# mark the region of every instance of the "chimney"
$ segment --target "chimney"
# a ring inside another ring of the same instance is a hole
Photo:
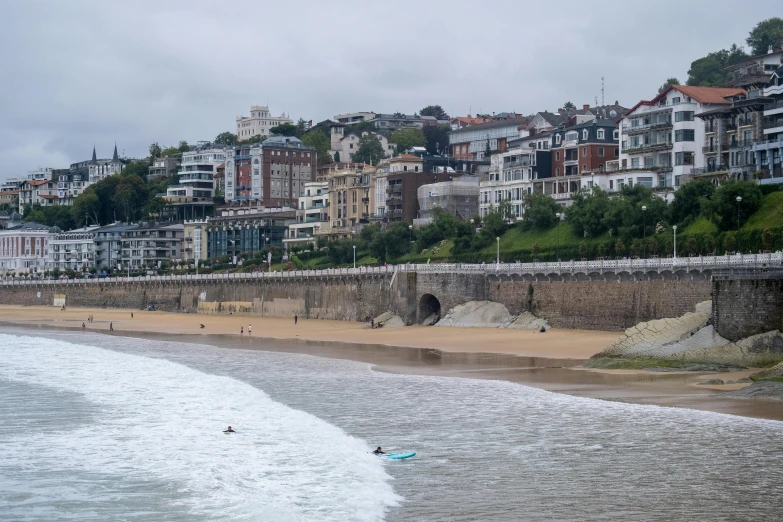
[[[615,106],[618,106],[619,104],[620,103],[616,100],[614,103]]]
[[[772,54],[773,52],[773,45],[769,45],[768,50],[768,54]]]
[[[583,110],[589,110],[590,107],[589,104],[583,104]]]
[[[564,109],[563,108],[559,108],[557,111],[558,114],[562,114],[564,111]]]

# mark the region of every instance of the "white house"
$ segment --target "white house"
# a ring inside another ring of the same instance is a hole
[[[315,241],[315,236],[320,233],[327,233],[330,226],[328,209],[329,195],[329,181],[318,181],[304,183],[304,195],[300,196],[298,200],[299,205],[295,214],[295,222],[289,225],[287,233],[282,243],[290,246],[297,245],[302,246]]]
[[[0,273],[6,274],[10,273],[25,274],[41,273],[45,268],[45,263],[47,255],[47,246],[49,235],[53,232],[59,232],[59,229],[32,222],[22,223],[19,214],[12,212],[8,225],[8,229],[0,229]]]
[[[390,143],[386,137],[377,133],[364,131],[361,134],[351,133],[344,135],[345,126],[341,124],[333,124],[331,127],[331,143],[329,153],[336,162],[352,162],[354,154],[358,151],[360,139],[365,136],[370,135],[378,139],[386,157],[390,157],[394,155],[396,147],[395,143]]]
[[[64,232],[55,232],[50,234],[47,244],[46,270],[56,269],[63,270],[71,269],[77,272],[84,272],[95,266],[95,240],[94,232],[100,227],[92,226]]]
[[[245,141],[257,136],[269,136],[271,128],[285,123],[294,124],[289,116],[284,113],[279,116],[272,116],[268,106],[250,106],[250,117],[242,116],[236,117],[236,133],[238,140]]]

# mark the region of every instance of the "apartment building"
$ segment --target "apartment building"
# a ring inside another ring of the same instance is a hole
[[[26,179],[39,181],[40,180],[52,180],[57,178],[53,176],[53,168],[49,168],[39,167],[38,169],[34,170],[28,172]]]
[[[323,234],[328,234],[330,226],[329,211],[329,181],[317,181],[305,184],[305,194],[299,198],[299,206],[295,213],[295,222],[289,225],[287,235],[283,243],[288,246],[298,245],[303,246],[315,242],[316,235]]]
[[[207,230],[209,223],[209,218],[202,220],[195,220],[185,221],[183,225],[183,261],[190,264],[195,264],[197,260],[201,261],[207,259],[207,253],[208,237]]]
[[[357,232],[361,226],[367,223],[375,211],[374,204],[374,175],[377,168],[362,164],[354,164],[347,168],[336,168],[328,172],[323,180],[328,184],[328,216],[330,225],[328,233],[330,237],[348,237],[352,231]]]
[[[112,159],[98,159],[96,150],[94,147],[92,158],[88,165],[88,182],[91,184],[99,182],[109,176],[120,173],[123,169],[126,162],[120,159],[118,155],[117,145],[115,144]]]
[[[19,208],[19,196],[20,188],[23,183],[23,180],[13,179],[8,179],[0,184],[0,208],[7,208],[11,211],[17,211]]]
[[[179,169],[181,160],[179,158],[169,157],[162,157],[153,159],[153,163],[149,168],[147,179],[150,181],[163,179],[177,173]]]
[[[182,154],[181,163],[179,170],[179,181],[177,185],[169,186],[164,197],[169,209],[175,211],[177,220],[193,219],[197,217],[203,218],[212,211],[214,203],[213,198],[215,194],[215,176],[219,167],[225,163],[231,149],[225,149],[221,147],[214,147],[206,142],[200,142],[195,149]]]
[[[19,192],[19,205],[20,213],[24,214],[25,205],[38,206],[52,206],[56,205],[58,198],[57,182],[44,179],[39,180],[26,180],[20,185]]]
[[[240,209],[228,209],[221,210],[220,215],[209,219],[207,227],[207,254],[209,258],[213,258],[227,255],[233,260],[243,254],[254,254],[268,247],[283,247],[288,228],[295,220],[295,209],[290,208],[280,209],[260,209],[256,208]]]
[[[550,133],[544,132],[536,135],[511,141],[509,150],[492,156],[489,172],[481,176],[479,200],[479,215],[484,218],[490,211],[504,201],[510,201],[514,217],[521,218],[525,196],[534,193],[554,193],[552,178],[552,152],[549,147]]]
[[[472,125],[452,131],[449,136],[450,153],[454,158],[471,160],[491,158],[484,158],[488,143],[491,151],[496,152],[504,152],[508,149],[507,142],[520,137],[520,128],[525,127],[531,122],[527,119],[522,120],[504,120]]]
[[[269,136],[271,128],[286,123],[293,124],[293,120],[287,114],[283,113],[279,116],[272,116],[268,106],[251,106],[249,116],[236,116],[236,133],[238,140],[243,141],[249,140],[254,137]]]
[[[467,220],[478,215],[479,207],[479,183],[480,179],[478,176],[464,175],[451,180],[421,185],[417,190],[418,204],[419,208],[418,217],[412,221],[415,226],[423,226],[433,221],[438,210],[446,212],[460,219]]]
[[[645,178],[652,178],[653,187],[679,187],[681,183],[687,180],[682,178],[705,168],[706,164],[703,148],[705,141],[705,125],[703,119],[696,117],[701,113],[732,105],[731,97],[745,94],[744,89],[700,87],[672,85],[650,100],[640,101],[621,118],[619,129],[620,157],[619,169],[646,172]]]
[[[92,232],[94,242],[95,260],[95,265],[98,270],[102,272],[122,267],[122,242],[123,234],[131,230],[138,228],[138,225],[132,224],[114,223],[97,229]]]
[[[404,154],[387,160],[384,165],[386,188],[385,220],[389,222],[405,221],[412,224],[414,220],[421,217],[418,196],[418,190],[422,185],[449,181],[455,177],[454,169],[433,167],[426,164],[425,158],[408,154]]]
[[[770,100],[763,110],[762,130],[763,134],[753,145],[752,151],[755,156],[755,164],[762,173],[761,183],[783,183],[783,169],[780,165],[783,161],[783,65],[773,72],[767,84],[763,90],[763,96]]]
[[[365,121],[369,121],[373,120],[376,116],[376,114],[372,112],[354,112],[356,113],[339,114],[334,116],[334,121],[338,123],[346,125],[358,123]]]
[[[182,260],[184,227],[182,224],[165,225],[149,224],[144,224],[124,230],[121,235],[121,262],[123,266],[136,269],[145,268],[156,269],[161,267],[164,262],[168,263]]]
[[[53,174],[57,180],[57,204],[67,206],[71,205],[74,199],[86,189],[89,184],[89,175],[81,169],[74,171],[70,169],[54,169]]]
[[[94,226],[76,229],[66,232],[54,232],[48,237],[47,248],[46,270],[52,270],[57,269],[62,271],[70,269],[79,272],[86,272],[91,268],[95,267],[95,232],[99,227]]]
[[[33,222],[22,223],[20,214],[14,212],[11,215],[6,229],[0,229],[0,273],[31,274],[44,272],[47,256],[47,245],[50,233],[60,231],[55,227],[50,227]]]
[[[293,137],[273,136],[260,144],[240,145],[226,151],[225,174],[225,202],[245,201],[266,207],[298,207],[297,200],[304,192],[304,184],[315,180],[317,161],[315,148],[307,146],[297,138]]]

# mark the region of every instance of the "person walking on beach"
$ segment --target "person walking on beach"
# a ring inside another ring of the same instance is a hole
[[[295,325],[297,324],[298,320],[298,315],[295,314],[294,318],[295,320]]]
[[[240,328],[240,335],[242,336],[244,333],[244,329],[242,325]]]
[[[249,325],[248,327],[248,331],[249,335],[252,335],[252,325]]]
[[[134,318],[134,314],[132,311],[131,313],[131,318],[133,319]]]
[[[82,324],[82,328],[84,331],[86,327],[84,321]]]
[[[113,331],[113,324],[114,323],[110,322],[110,331],[114,332]]]

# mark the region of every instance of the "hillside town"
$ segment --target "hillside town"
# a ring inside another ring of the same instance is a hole
[[[85,161],[42,167],[3,182],[0,188],[0,275],[32,278],[66,273],[77,276],[206,270],[269,269],[302,268],[320,252],[363,239],[370,246],[375,236],[395,229],[404,247],[375,254],[371,245],[363,264],[380,263],[414,253],[425,262],[437,254],[439,245],[453,239],[455,253],[461,237],[444,235],[428,242],[421,231],[446,215],[478,232],[497,214],[506,227],[497,233],[499,263],[501,233],[518,223],[534,227],[541,207],[557,231],[557,259],[561,259],[559,222],[578,218],[572,207],[597,194],[608,199],[644,194],[639,206],[646,221],[622,238],[620,226],[593,233],[611,238],[611,249],[592,248],[589,228],[580,229],[585,249],[569,257],[671,255],[647,240],[665,226],[651,211],[660,201],[671,205],[685,186],[697,183],[718,189],[729,182],[755,186],[765,196],[783,185],[783,35],[766,52],[726,67],[727,81],[721,87],[667,83],[659,91],[639,92],[639,99],[564,105],[529,114],[509,113],[450,115],[434,104],[412,114],[359,111],[315,123],[272,112],[268,105],[251,106],[247,116],[236,116],[234,132],[223,132],[212,140],[164,148],[153,142],[148,158],[123,158],[116,144],[110,156],[85,144]],[[731,244],[718,245],[706,238],[696,238],[691,253],[743,251]],[[741,196],[736,196],[738,216],[721,230],[741,229]],[[330,256],[334,265],[351,264],[349,254]],[[475,251],[492,253],[494,240]],[[776,247],[780,237],[764,244],[764,249]],[[618,246],[621,238],[639,247]],[[531,259],[541,255],[531,246]]]

